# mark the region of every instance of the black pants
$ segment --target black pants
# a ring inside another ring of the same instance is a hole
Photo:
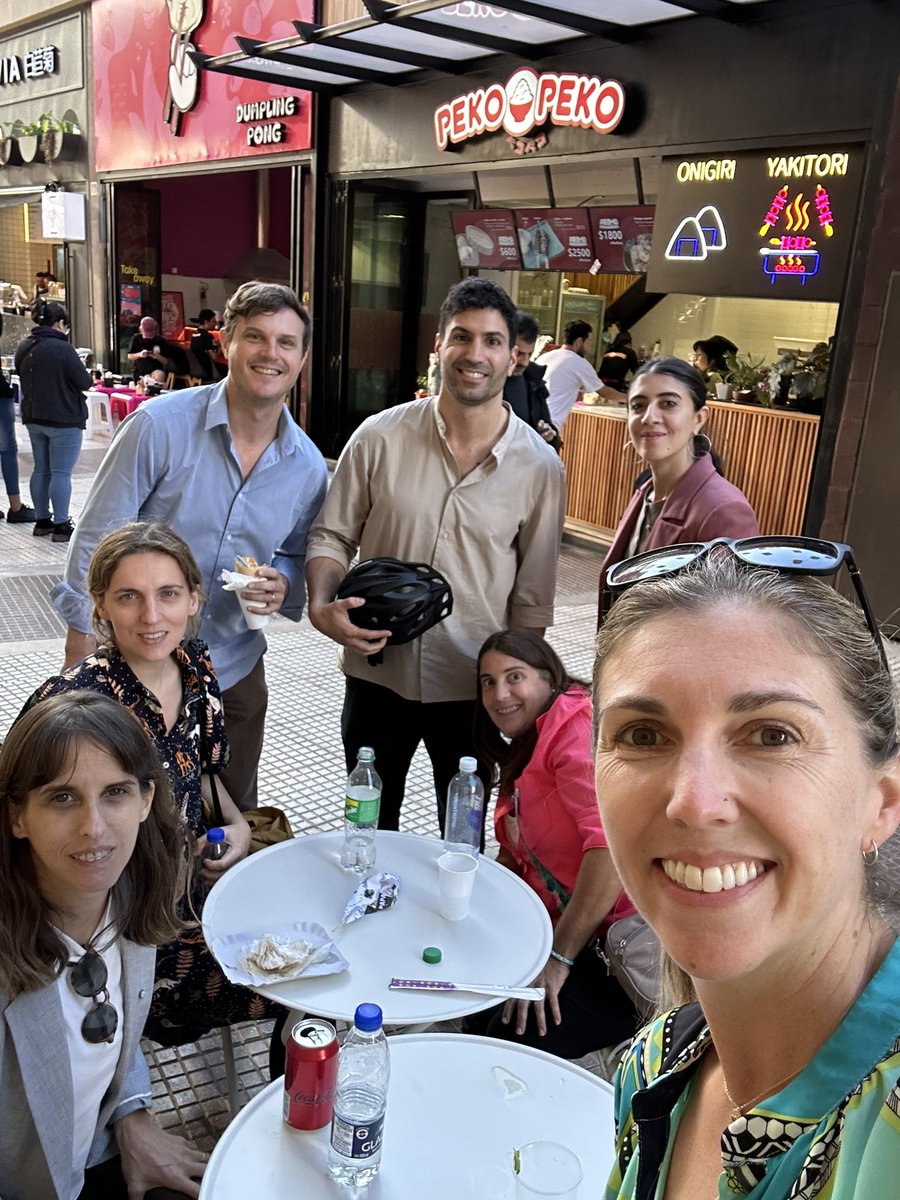
[[[77,1200],[128,1200],[128,1190],[121,1168],[121,1159],[116,1156],[85,1171],[85,1180],[83,1188]],[[145,1200],[186,1200],[186,1194],[166,1188],[155,1188],[145,1192]]]
[[[633,1035],[642,1023],[629,999],[597,954],[594,939],[579,954],[558,996],[562,1021],[557,1027],[546,1007],[547,1032],[543,1037],[538,1033],[533,1009],[530,1005],[525,1032],[520,1038],[515,1032],[515,1012],[509,1024],[502,1023],[503,1005],[466,1017],[463,1027],[465,1032],[498,1038],[541,1049],[565,1059],[579,1058],[598,1049],[616,1045]]]
[[[360,746],[371,746],[375,753],[375,766],[383,785],[379,822],[379,828],[397,830],[409,767],[419,743],[423,741],[432,764],[439,823],[443,833],[449,783],[458,770],[460,756],[474,755],[473,723],[476,701],[452,701],[429,703],[407,700],[385,687],[347,676],[341,728],[348,773],[356,764]],[[489,787],[487,772],[481,765],[479,771],[487,795]]]
[[[249,674],[222,693],[225,729],[231,750],[230,764],[220,775],[223,784],[239,809],[245,812],[258,806],[257,783],[258,766],[262,750],[268,698],[264,661],[262,655]]]

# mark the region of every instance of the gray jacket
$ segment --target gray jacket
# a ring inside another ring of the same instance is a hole
[[[73,1088],[56,981],[38,991],[24,994],[11,1001],[0,992],[0,1200],[68,1200],[78,1193],[78,1171],[73,1161],[73,1129],[78,1090]],[[156,949],[121,940],[124,1009],[122,1049],[113,1081],[101,1105],[96,1133],[86,1165],[94,1166],[117,1153],[111,1125],[134,1110],[151,1107],[150,1075],[139,1044],[152,993]]]

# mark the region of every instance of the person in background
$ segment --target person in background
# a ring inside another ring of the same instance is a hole
[[[156,942],[165,942],[177,927],[176,905],[185,888],[186,847],[159,759],[135,718],[111,698],[85,693],[53,698],[34,707],[10,732],[0,753],[0,1110],[0,1180],[4,1200],[120,1200],[198,1195],[206,1157],[186,1141],[163,1131],[152,1118],[150,1078],[139,1043],[151,993]]]
[[[602,390],[603,383],[585,356],[593,328],[590,324],[581,320],[574,320],[565,325],[563,346],[551,351],[545,351],[537,360],[537,365],[545,368],[545,383],[549,391],[548,405],[551,423],[561,433],[569,413],[576,402],[581,392],[594,392]]]
[[[503,401],[503,387],[515,364],[516,310],[507,294],[495,283],[471,276],[451,288],[441,308],[435,346],[441,362],[441,393],[392,408],[364,420],[341,454],[328,495],[310,533],[307,568],[311,624],[342,647],[346,686],[341,731],[349,771],[361,746],[373,746],[383,786],[379,823],[382,828],[398,829],[408,767],[421,740],[432,762],[439,823],[443,827],[448,787],[462,755],[472,752],[472,723],[476,706],[475,663],[479,646],[489,633],[508,624],[542,631],[551,624],[564,505],[563,469],[558,457],[533,429],[513,417]],[[430,564],[448,580],[455,596],[452,614],[411,643],[391,648],[389,631],[364,629],[351,622],[348,610],[364,602],[359,598],[335,599],[337,590],[358,551],[361,559],[385,556]],[[384,663],[374,667],[367,659],[384,649]]]
[[[18,448],[15,430],[15,389],[2,370],[0,370],[0,469],[9,500],[9,511],[7,517],[8,523],[36,523],[36,514],[34,508],[23,504],[21,500],[19,479]],[[3,332],[3,316],[0,312],[0,339]],[[0,511],[0,520],[4,516]]]
[[[191,340],[191,349],[202,372],[202,377],[205,381],[210,382],[221,377],[222,371],[214,356],[219,353],[219,344],[212,335],[211,331],[217,328],[217,315],[214,310],[206,308],[201,310],[197,317],[198,327]]]
[[[635,1009],[600,957],[610,924],[635,912],[612,862],[599,815],[593,778],[591,733],[592,715],[589,687],[570,677],[556,653],[543,638],[527,630],[507,630],[491,635],[481,647],[477,667],[479,698],[475,719],[476,743],[481,758],[489,765],[500,788],[494,815],[495,833],[501,848],[498,861],[524,879],[546,905],[555,929],[550,957],[532,984],[547,989],[543,1001],[512,1001],[466,1022],[467,1031],[519,1041],[565,1058],[579,1058],[592,1051],[632,1038],[639,1022]]]
[[[68,555],[64,580],[52,590],[50,599],[69,627],[64,667],[72,666],[93,652],[91,601],[84,588],[89,560],[101,539],[111,530],[134,520],[162,520],[186,540],[198,564],[207,599],[202,607],[200,628],[222,689],[226,730],[233,757],[223,777],[227,790],[241,810],[257,807],[257,769],[263,742],[268,694],[264,669],[265,635],[247,627],[237,596],[220,588],[221,570],[235,570],[235,556],[254,557],[259,564],[243,595],[264,615],[278,613],[299,621],[305,602],[303,567],[308,529],[324,498],[328,472],[321,454],[295,422],[285,403],[298,378],[308,351],[309,314],[289,287],[252,281],[241,286],[228,301],[222,339],[230,373],[215,386],[170,393],[140,406],[119,428],[93,482]]]
[[[517,336],[516,341],[516,364],[504,387],[503,398],[515,414],[534,429],[558,452],[562,444],[557,431],[552,424],[547,404],[548,390],[544,381],[544,368],[531,361],[539,331],[538,323],[532,315],[522,310],[517,310],[516,315]]]
[[[696,341],[693,346],[693,364],[703,377],[709,394],[715,399],[717,392],[717,385],[724,383],[729,369],[726,356],[728,353],[737,354],[738,347],[728,339],[720,335],[714,335],[709,338]]]
[[[635,491],[618,526],[601,569],[599,589],[598,624],[604,617],[609,598],[605,588],[606,571],[617,562],[646,550],[679,543],[702,541],[715,537],[753,537],[759,532],[756,516],[744,494],[718,472],[710,440],[702,431],[710,412],[706,404],[706,384],[697,370],[676,357],[659,357],[641,367],[629,386],[627,412],[628,435],[632,446],[651,474]]]
[[[65,543],[70,540],[74,528],[70,518],[71,476],[81,450],[88,407],[83,393],[92,386],[91,376],[68,339],[69,319],[65,308],[56,301],[42,301],[35,309],[37,326],[17,347],[14,360],[22,391],[22,420],[29,433],[34,463],[30,484],[31,497],[35,507],[34,536],[50,536],[52,542]]]
[[[622,331],[615,338],[610,348],[603,356],[600,366],[600,375],[604,384],[622,393],[627,392],[626,379],[638,371],[639,365],[638,357],[632,345],[632,337],[629,331]]]
[[[87,586],[94,604],[93,621],[98,644],[97,651],[37,689],[24,707],[23,713],[50,696],[88,689],[112,696],[137,717],[167,770],[173,801],[199,856],[205,847],[206,826],[221,824],[212,817],[212,776],[218,779],[228,760],[221,696],[205,643],[193,635],[202,598],[200,573],[191,551],[183,539],[162,523],[130,523],[104,537],[88,565]],[[277,1015],[279,1009],[248,989],[228,982],[197,929],[185,929],[158,951],[155,988],[145,1034],[166,1047],[196,1041],[213,1028]],[[220,780],[216,785],[227,849],[221,860],[202,860],[202,885],[193,896],[193,912],[200,916],[206,889],[249,853],[250,828]]]
[[[139,332],[133,335],[127,357],[133,364],[133,377],[135,381],[144,376],[150,376],[157,381],[164,382],[170,367],[171,351],[165,340],[160,336],[158,323],[152,316],[144,316],[140,322]]]
[[[900,945],[897,941],[897,828],[900,821],[900,775],[896,697],[876,626],[825,581],[791,573],[824,564],[821,541],[768,538],[751,550],[708,544],[687,561],[658,552],[655,577],[621,591],[598,635],[594,683],[597,796],[610,851],[630,896],[658,936],[669,960],[660,1014],[637,1036],[616,1074],[617,1159],[606,1189],[606,1200],[650,1200],[654,1197],[744,1197],[870,1200],[895,1196],[900,1168]],[[834,570],[846,548],[834,548]]]

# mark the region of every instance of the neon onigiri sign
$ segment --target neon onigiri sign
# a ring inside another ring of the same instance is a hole
[[[574,126],[604,134],[614,130],[622,118],[625,101],[624,87],[617,81],[591,76],[551,72],[539,74],[528,67],[516,70],[505,84],[495,83],[459,96],[438,107],[434,115],[436,141],[439,149],[446,150],[449,143],[457,144],[486,133],[494,132],[501,128],[512,137],[522,137],[535,127],[549,122],[558,126]]]

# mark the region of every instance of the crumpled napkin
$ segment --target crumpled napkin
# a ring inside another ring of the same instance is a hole
[[[317,923],[297,922],[289,924],[270,926],[264,930],[259,929],[237,933],[221,935],[212,940],[210,948],[230,982],[249,986],[277,983],[301,977],[320,976],[343,972],[350,965],[334,944],[326,930]],[[248,968],[244,960],[249,949],[264,933],[288,943],[302,938],[316,948],[316,954],[303,966],[285,973],[263,972]]]

